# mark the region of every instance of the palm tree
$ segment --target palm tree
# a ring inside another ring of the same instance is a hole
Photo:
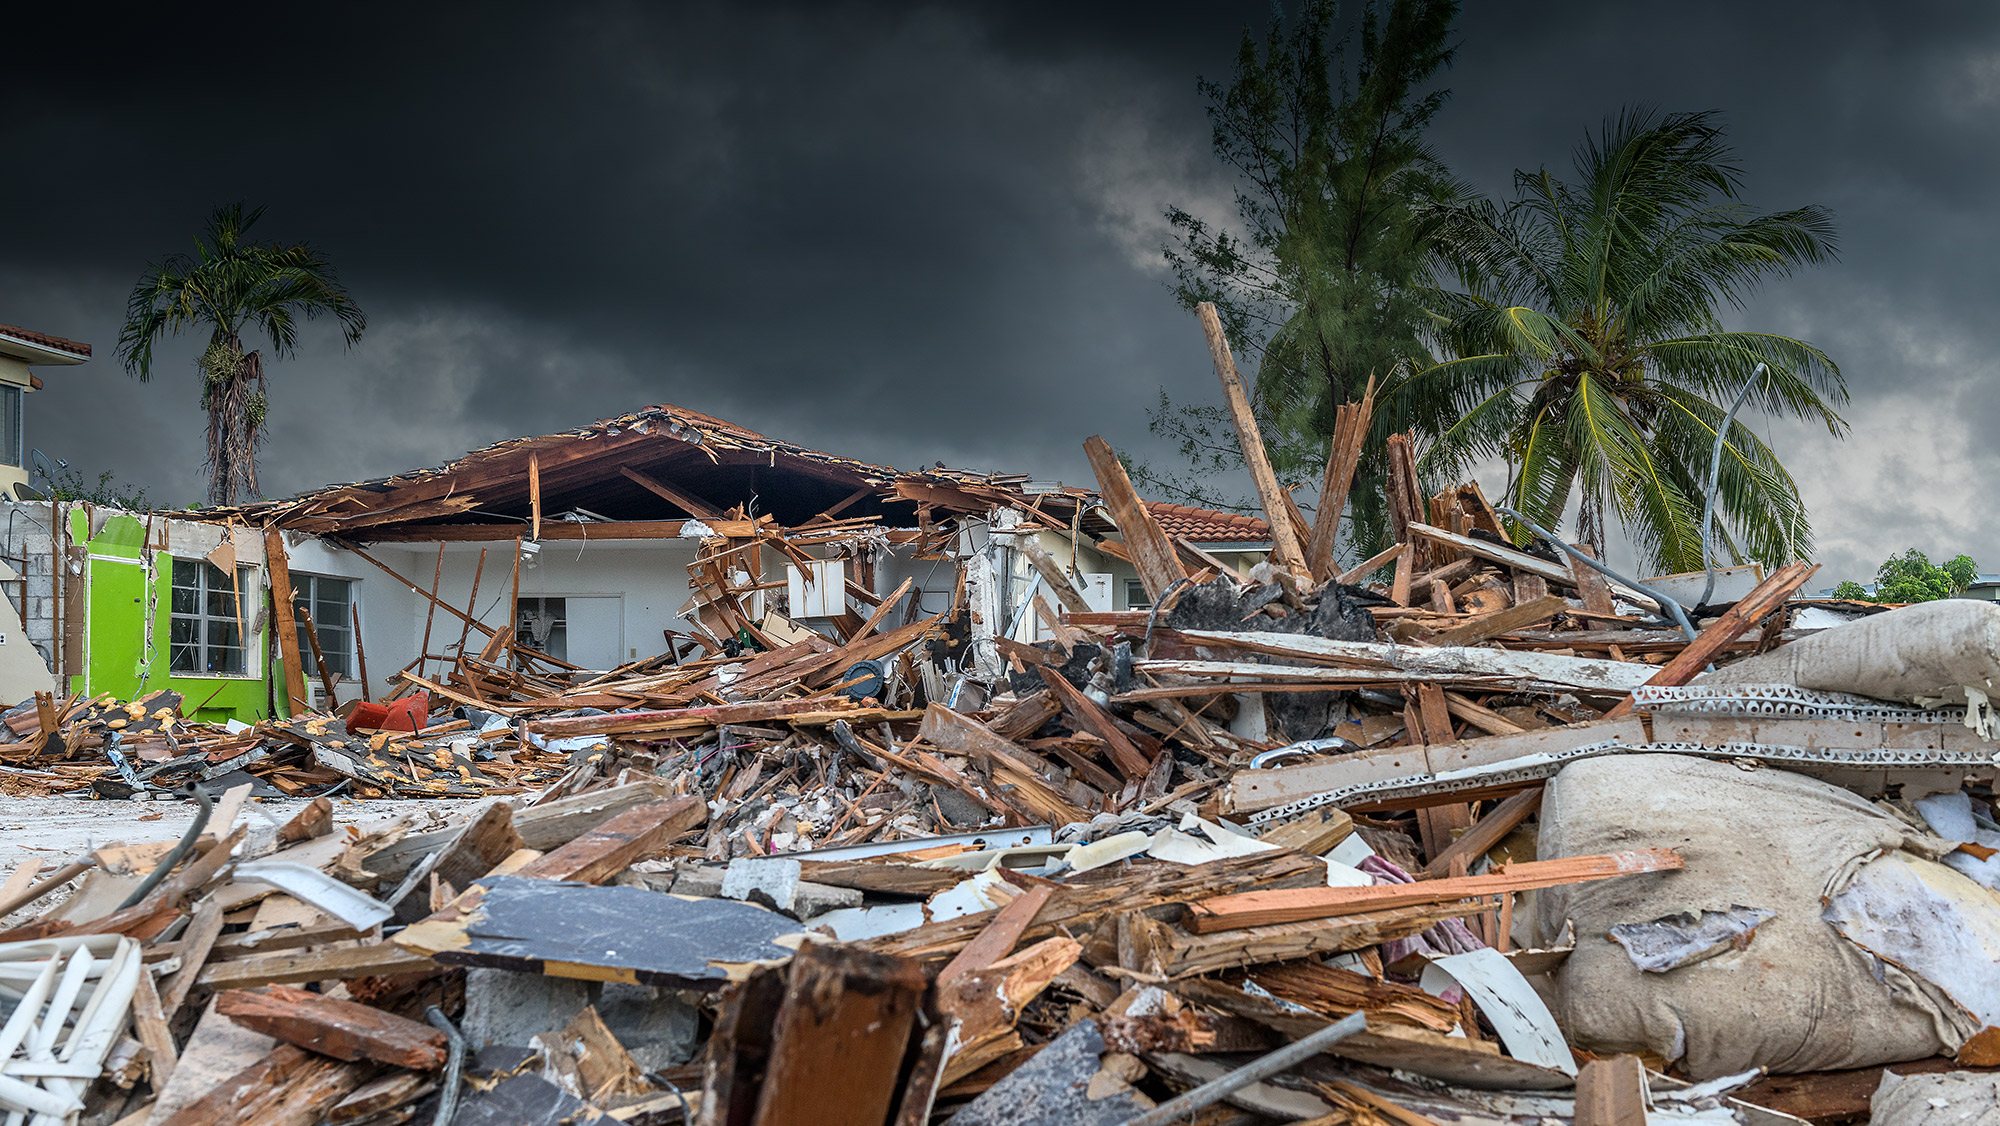
[[[1835,408],[1846,401],[1845,383],[1834,361],[1810,343],[1771,333],[1724,330],[1718,306],[1738,309],[1761,281],[1836,257],[1831,214],[1817,206],[1757,215],[1738,200],[1741,176],[1713,114],[1626,111],[1576,150],[1574,183],[1541,172],[1516,172],[1517,199],[1502,208],[1485,201],[1450,209],[1443,246],[1464,290],[1436,295],[1437,336],[1447,359],[1411,376],[1397,395],[1423,432],[1442,435],[1425,454],[1425,473],[1453,478],[1481,459],[1506,458],[1510,504],[1545,527],[1555,527],[1573,498],[1579,502],[1578,532],[1603,554],[1605,515],[1614,512],[1649,564],[1669,571],[1702,567],[1701,522],[1711,449],[1726,411],[1761,361],[1769,368],[1749,400],[1766,411],[1816,421],[1838,438],[1847,427]],[[1796,485],[1771,449],[1742,423],[1730,424],[1717,493],[1718,539],[1733,554],[1775,564],[1809,553],[1812,535]]]
[[[194,326],[207,327],[210,339],[197,365],[202,377],[201,404],[209,413],[206,454],[210,505],[226,505],[260,496],[254,457],[268,413],[262,353],[244,351],[242,339],[247,330],[261,330],[280,359],[296,351],[297,318],[331,314],[339,321],[346,344],[352,347],[366,328],[366,316],[338,282],[331,264],[310,246],[246,242],[245,235],[265,211],[235,203],[216,209],[195,241],[195,254],[175,254],[145,267],[128,300],[128,315],[118,346],[128,373],[149,381],[156,341]]]

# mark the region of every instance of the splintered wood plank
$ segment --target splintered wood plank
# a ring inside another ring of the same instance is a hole
[[[1125,548],[1152,602],[1159,602],[1174,582],[1186,577],[1186,572],[1171,542],[1138,497],[1118,456],[1100,436],[1093,436],[1085,441],[1084,448],[1099,484],[1100,494],[1120,531]]]
[[[1054,885],[1041,885],[1020,894],[1003,906],[989,925],[940,970],[937,979],[941,985],[965,973],[993,964],[1006,956],[1034,920],[1053,893]]]
[[[165,1020],[171,1023],[202,971],[224,924],[222,906],[213,896],[198,904],[180,940],[182,965],[162,990],[162,1009]]]
[[[1569,602],[1562,597],[1546,594],[1534,601],[1513,605],[1438,634],[1428,639],[1433,644],[1440,646],[1470,646],[1545,621],[1569,610]]]
[[[584,1097],[591,1102],[602,1106],[610,1098],[647,1093],[654,1088],[643,1077],[643,1071],[601,1019],[594,1006],[586,1006],[563,1030],[563,1042],[576,1046],[576,1066]]]
[[[1295,526],[1288,494],[1276,479],[1245,384],[1235,365],[1224,330],[1213,302],[1200,302],[1195,309],[1207,343],[1242,454],[1272,534],[1274,561],[1287,569],[1304,570],[1306,563],[1301,529]]]
[[[1324,582],[1334,576],[1334,555],[1338,539],[1339,521],[1347,500],[1365,443],[1373,412],[1375,379],[1371,374],[1362,399],[1337,407],[1335,428],[1314,519],[1306,548],[1306,560],[1314,582]]]
[[[265,530],[266,568],[271,588],[273,623],[278,635],[284,689],[287,696],[289,714],[297,715],[310,710],[299,647],[297,625],[294,618],[293,589],[289,572],[287,552],[282,531],[274,526]]]
[[[751,1126],[782,1126],[809,1122],[821,1126],[878,1126],[885,1121],[901,1089],[900,1074],[928,982],[916,961],[865,953],[850,947],[809,944],[794,959],[773,1028],[769,1058]]]
[[[280,845],[295,843],[327,835],[333,832],[334,824],[331,801],[323,797],[317,797],[278,829],[277,838]]]
[[[215,1012],[211,1002],[178,1055],[172,1079],[157,1090],[153,1123],[173,1122],[184,1107],[192,1111],[209,1101],[226,1081],[263,1061],[297,1067],[306,1063],[307,1055],[252,1030],[242,1028]],[[208,1112],[197,1112],[182,1121],[200,1126],[235,1120]],[[274,1054],[282,1057],[276,1061],[269,1061]]]
[[[1039,671],[1041,677],[1072,717],[1088,731],[1104,741],[1113,764],[1131,782],[1145,779],[1153,763],[1124,733],[1105,710],[1053,669],[1044,668]]]
[[[463,888],[527,844],[514,828],[512,807],[504,801],[495,801],[484,808],[441,853],[431,871],[454,888]]]
[[[1091,608],[1068,576],[1042,546],[1031,539],[1023,539],[1021,549],[1022,553],[1041,576],[1046,586],[1051,589],[1066,610],[1076,613],[1088,612]]]
[[[1504,800],[1428,863],[1422,873],[1424,877],[1435,878],[1448,874],[1455,862],[1472,863],[1482,856],[1523,821],[1538,810],[1543,796],[1543,787],[1537,786]]]
[[[918,735],[938,747],[986,760],[995,772],[995,777],[1011,788],[1006,797],[1030,813],[1038,823],[1064,824],[1089,820],[1090,814],[1074,806],[1047,784],[1035,762],[1024,749],[998,735],[976,721],[935,703],[928,705]]]
[[[446,1043],[443,1034],[428,1026],[366,1005],[280,985],[251,990],[229,990],[217,995],[216,1011],[239,1025],[313,1052],[345,1061],[368,1060],[421,1071],[437,1070],[445,1063]]]
[[[1322,856],[1352,834],[1354,827],[1352,817],[1342,810],[1328,808],[1309,812],[1298,819],[1286,822],[1260,835],[1259,839],[1269,844],[1291,849],[1309,855]]]
[[[1404,544],[1397,543],[1366,560],[1349,570],[1341,573],[1335,578],[1338,584],[1351,585],[1370,574],[1399,556],[1404,551]]]
[[[427,972],[438,968],[429,958],[388,942],[355,947],[348,947],[305,953],[285,953],[217,962],[203,968],[198,983],[218,990],[372,976]]]
[[[517,873],[520,877],[596,884],[605,882],[638,861],[658,856],[673,840],[706,822],[707,806],[700,797],[689,795],[628,810],[538,859]]]
[[[1340,916],[1352,913],[1449,902],[1513,892],[1682,868],[1682,857],[1668,849],[1650,848],[1617,853],[1505,865],[1484,876],[1446,878],[1415,883],[1335,888],[1310,888],[1257,891],[1217,897],[1188,905],[1186,927],[1195,933]]]
[[[1645,1126],[1648,1120],[1643,1064],[1636,1055],[1620,1055],[1605,1059],[1592,1060],[1584,1064],[1577,1077],[1574,1126]]]
[[[1800,562],[1779,568],[1704,630],[1693,641],[1646,682],[1648,686],[1680,686],[1691,682],[1720,652],[1778,608],[1819,569],[1819,565]],[[1607,713],[1607,718],[1623,717],[1632,711],[1632,698],[1628,696]]]
[[[147,1051],[151,1085],[155,1091],[164,1090],[170,1082],[178,1057],[176,1045],[162,1010],[162,1004],[152,972],[148,969],[141,969],[132,1006],[133,1025],[138,1038]]]
[[[1604,572],[1570,557],[1570,574],[1576,577],[1576,592],[1584,601],[1584,610],[1609,618],[1618,611],[1618,606],[1612,602],[1612,585],[1604,579]],[[1596,552],[1590,551],[1590,544],[1570,544],[1574,550],[1596,559]]]

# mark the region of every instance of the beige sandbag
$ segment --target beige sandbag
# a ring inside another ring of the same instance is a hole
[[[1869,1126],[2000,1126],[2000,1075],[1988,1073],[1954,1072],[1901,1076],[1885,1071],[1870,1103]]]
[[[1539,855],[1549,859],[1655,846],[1679,849],[1685,869],[1544,890],[1537,908],[1540,933],[1550,936],[1574,920],[1576,948],[1556,974],[1555,1014],[1576,1046],[1599,1052],[1649,1051],[1682,1064],[1697,1081],[1764,1066],[1779,1073],[1854,1068],[1953,1052],[1979,1025],[1937,990],[1846,940],[1821,917],[1823,899],[1845,888],[1864,861],[1899,847],[1933,855],[1939,844],[1839,788],[1801,775],[1671,754],[1604,756],[1572,763],[1550,783],[1542,805]],[[1661,972],[1640,971],[1627,947],[1609,939],[1610,927],[1735,910],[1755,927],[1739,950],[1723,943]]]
[[[1785,684],[1816,690],[1842,692],[1913,703],[1972,703],[1979,712],[2000,683],[2000,604],[1964,599],[1949,599],[1909,606],[1847,622],[1697,677],[1698,685]]]

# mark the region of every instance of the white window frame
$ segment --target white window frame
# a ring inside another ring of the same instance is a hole
[[[304,661],[310,661],[312,651],[304,633],[304,621],[297,618],[297,604],[303,600],[312,614],[322,648],[327,649],[327,630],[338,630],[347,640],[345,650],[326,652],[329,670],[344,680],[357,680],[358,676],[353,639],[353,614],[357,606],[360,580],[343,576],[294,571],[291,575],[293,592],[295,625],[299,632],[297,641]],[[337,623],[322,622],[317,615],[320,581],[333,581],[347,584],[347,597],[342,620]]]
[[[236,570],[237,613],[225,615],[211,614],[208,610],[208,599],[212,589],[211,574],[222,572],[205,558],[172,556],[169,577],[168,673],[173,678],[253,679],[261,676],[254,645],[242,634],[251,628],[252,620],[244,611],[242,600],[254,589],[255,567],[239,566]],[[212,646],[209,636],[210,625],[226,625],[238,631],[236,650],[239,655],[239,669],[235,671],[210,671],[207,667]],[[197,667],[193,669],[177,668],[175,662],[176,652],[184,646],[173,639],[173,628],[176,621],[196,622],[195,654]],[[196,593],[196,611],[192,613],[175,612],[173,598],[174,592],[192,588]],[[198,584],[191,588],[178,583],[182,564],[195,568]]]

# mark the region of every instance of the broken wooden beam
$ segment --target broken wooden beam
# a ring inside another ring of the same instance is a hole
[[[216,1011],[244,1027],[325,1056],[347,1061],[367,1060],[420,1071],[433,1071],[442,1067],[446,1058],[446,1038],[434,1028],[367,1005],[276,984],[262,988],[229,990],[218,994]]]
[[[1683,867],[1682,857],[1669,849],[1651,848],[1608,854],[1504,865],[1485,876],[1448,878],[1407,884],[1252,891],[1195,902],[1187,906],[1186,928],[1197,933],[1335,917],[1353,913],[1435,904]]]

